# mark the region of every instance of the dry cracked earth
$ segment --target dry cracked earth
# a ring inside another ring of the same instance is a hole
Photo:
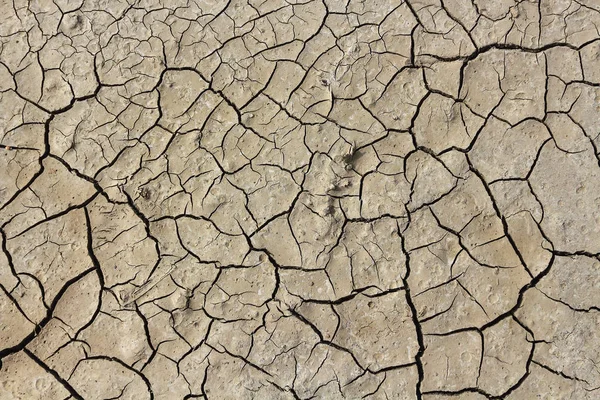
[[[600,399],[600,2],[596,0],[164,0],[1,0],[0,11],[0,399],[218,399],[390,399],[459,400]]]

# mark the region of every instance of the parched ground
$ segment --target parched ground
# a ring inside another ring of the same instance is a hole
[[[1,0],[0,17],[0,400],[123,399],[255,399],[600,400],[600,0]]]

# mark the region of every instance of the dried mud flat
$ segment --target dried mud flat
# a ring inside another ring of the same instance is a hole
[[[600,3],[595,0],[451,0],[303,1],[1,0],[0,15],[0,399],[423,399],[427,400],[540,399],[598,400],[600,393]]]

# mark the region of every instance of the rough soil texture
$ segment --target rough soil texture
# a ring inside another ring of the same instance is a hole
[[[128,399],[257,399],[600,400],[600,2],[593,0],[0,0],[0,399]]]

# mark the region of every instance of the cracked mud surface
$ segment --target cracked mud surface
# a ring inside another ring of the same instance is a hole
[[[149,0],[1,0],[0,12],[0,399],[462,399],[600,399],[600,3],[595,0],[346,0],[257,1]]]

